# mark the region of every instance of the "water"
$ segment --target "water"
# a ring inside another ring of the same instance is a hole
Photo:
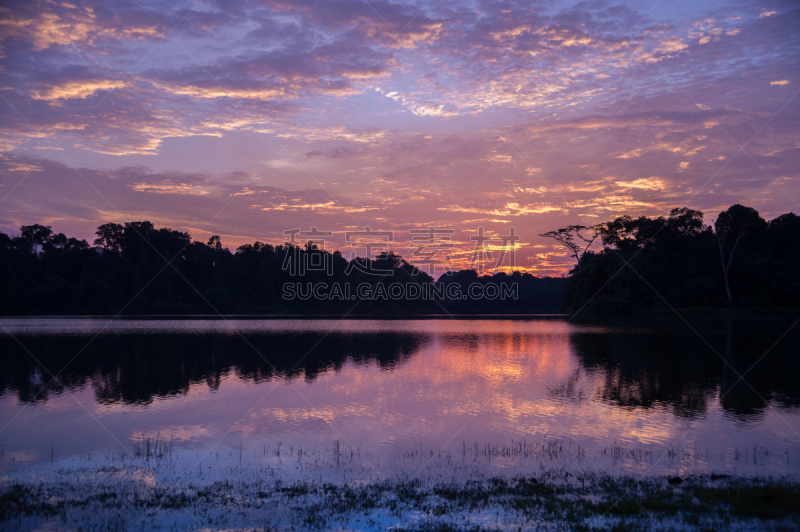
[[[31,319],[0,320],[0,476],[7,478],[51,468],[123,461],[149,440],[171,441],[170,456],[179,473],[270,465],[291,476],[330,474],[369,478],[465,471],[510,475],[548,467],[600,471],[615,474],[685,474],[716,471],[747,475],[794,475],[800,472],[800,335],[789,319],[770,318],[728,321],[724,319],[657,320],[596,324],[569,323],[566,318],[375,320],[190,320]]]

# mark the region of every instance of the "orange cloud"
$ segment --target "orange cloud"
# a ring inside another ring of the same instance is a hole
[[[126,82],[119,80],[96,79],[93,80],[68,82],[60,85],[53,86],[45,90],[35,90],[31,92],[33,100],[41,100],[50,101],[62,99],[84,99],[93,95],[99,91],[104,90],[113,90],[127,86]]]

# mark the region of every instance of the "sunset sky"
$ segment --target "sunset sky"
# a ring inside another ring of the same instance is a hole
[[[573,264],[568,254],[537,234],[570,224],[595,224],[623,214],[657,216],[684,205],[705,211],[707,223],[734,202],[752,206],[768,219],[800,208],[800,5],[793,1],[742,2],[657,0],[579,2],[320,0],[125,2],[29,0],[0,6],[0,231],[14,235],[22,224],[43,223],[69,235],[91,240],[97,224],[146,219],[191,233],[200,241],[216,233],[230,249],[255,240],[281,244],[285,229],[333,231],[325,247],[350,252],[345,230],[395,231],[391,248],[414,262],[410,229],[453,229],[455,265],[464,267],[480,225],[489,234],[519,233],[516,267],[541,274],[562,274]]]

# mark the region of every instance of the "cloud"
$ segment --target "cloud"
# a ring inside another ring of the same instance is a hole
[[[113,42],[128,40],[138,41],[163,37],[163,30],[140,7],[127,13],[125,4],[120,4],[116,9],[102,4],[90,5],[76,5],[66,2],[31,1],[33,2],[11,2],[0,8],[2,19],[0,23],[0,46],[5,46],[20,44],[22,48],[37,52],[65,47],[107,45]]]
[[[131,185],[132,190],[139,192],[150,192],[158,194],[178,194],[201,195],[207,195],[211,191],[202,187],[184,183],[178,183],[165,182],[161,183],[135,183]]]
[[[520,109],[575,114],[582,108],[596,109],[638,96],[655,98],[665,88],[649,79],[671,69],[679,57],[693,73],[709,72],[692,51],[693,43],[707,37],[705,48],[719,40],[724,47],[703,53],[703,61],[735,66],[727,78],[739,80],[751,79],[737,70],[748,66],[729,59],[757,54],[765,35],[789,24],[792,16],[770,18],[771,30],[745,23],[741,16],[710,17],[695,22],[689,33],[631,10],[615,9],[613,19],[637,24],[630,36],[609,22],[608,14],[594,5],[551,13],[518,5],[503,9],[482,4],[480,18],[467,9],[411,6],[389,2],[270,1],[260,5],[245,0],[228,4],[223,11],[211,5],[193,11],[152,9],[149,14],[136,5],[102,6],[89,3],[75,9],[50,3],[18,4],[9,9],[3,43],[15,45],[8,63],[16,91],[28,87],[29,98],[13,102],[26,118],[39,114],[45,132],[49,125],[35,103],[87,100],[88,107],[50,110],[49,122],[74,122],[112,89],[116,92],[105,103],[123,109],[124,119],[89,125],[79,146],[102,153],[126,155],[160,152],[166,139],[250,129],[271,135],[322,103],[317,98],[352,99],[351,106],[380,78],[383,93],[402,104],[410,114],[431,119],[474,115],[492,109]],[[172,25],[179,45],[166,61],[138,63],[148,50],[137,48],[142,40],[158,44]],[[34,44],[29,28],[41,23],[53,26],[46,43]],[[712,100],[725,84],[717,78],[704,83]],[[68,45],[83,53],[94,66],[81,65],[75,53],[65,53]],[[63,23],[78,28],[69,42],[62,42]],[[604,127],[585,118],[583,124],[571,120],[572,127]],[[43,65],[50,63],[62,65],[57,79]],[[26,126],[12,116],[11,129],[24,130]],[[31,63],[24,54],[32,50],[42,58]],[[137,67],[131,79],[125,78],[131,67]],[[710,110],[708,103],[697,103],[701,109]],[[691,92],[692,83],[681,82]]]
[[[285,211],[290,212],[313,211],[328,213],[343,213],[341,212],[358,213],[373,210],[378,210],[380,207],[356,207],[337,204],[333,199],[328,201],[317,203],[269,203],[265,205],[254,205],[251,207],[258,207],[264,211]]]
[[[92,8],[73,8],[65,10],[61,16],[49,10],[40,13],[38,17],[33,19],[14,20],[8,24],[26,30],[13,33],[22,34],[29,39],[34,51],[41,51],[55,45],[66,45],[77,42],[88,40],[95,21],[95,16]]]
[[[95,94],[101,90],[111,90],[127,86],[125,82],[120,80],[96,79],[94,80],[67,82],[61,85],[51,87],[45,90],[36,90],[32,91],[32,98],[35,100],[42,100],[49,101],[61,99],[72,99],[77,98],[84,99]]]
[[[631,189],[629,188],[648,190],[662,190],[666,188],[666,184],[663,179],[656,177],[651,177],[649,178],[640,178],[629,182],[623,181],[615,181],[614,184],[624,189]]]
[[[254,175],[173,172],[156,172],[144,166],[119,167],[113,170],[74,169],[65,164],[44,159],[37,166],[31,158],[6,154],[0,158],[0,190],[8,185],[17,187],[5,206],[12,206],[0,220],[7,232],[27,223],[56,223],[61,231],[72,231],[89,240],[95,227],[106,221],[130,221],[136,219],[149,219],[157,223],[192,230],[193,235],[202,237],[204,233],[252,235],[268,234],[272,240],[280,239],[286,224],[307,224],[304,216],[315,213],[328,217],[319,224],[333,226],[332,217],[339,218],[344,211],[363,212],[376,207],[354,204],[346,198],[330,195],[319,189],[295,190],[265,185]],[[236,202],[229,209],[220,210],[231,198]],[[264,218],[271,212],[281,215]],[[286,216],[295,212],[294,221]],[[242,237],[237,242],[244,243],[248,238]],[[34,170],[34,174],[24,175],[28,170]]]
[[[437,105],[431,102],[427,102],[412,108],[413,113],[420,116],[456,116],[458,113],[451,111],[447,111],[444,104]]]
[[[767,186],[770,174],[793,197],[798,197],[797,110],[776,87],[789,86],[800,65],[800,10],[785,1],[772,13],[744,3],[706,7],[702,14],[678,5],[672,15],[588,2],[566,7],[540,6],[524,2],[419,2],[327,0],[243,0],[195,5],[108,3],[86,0],[76,5],[36,0],[3,4],[0,16],[4,99],[0,186],[6,192],[27,176],[6,202],[0,221],[7,228],[30,216],[83,228],[114,214],[74,170],[41,157],[81,161],[83,174],[125,215],[200,230],[218,208],[233,200],[216,231],[243,239],[281,232],[289,222],[306,227],[310,218],[339,228],[359,222],[403,225],[447,222],[462,230],[472,223],[515,225],[532,236],[571,223],[595,223],[620,214],[659,215],[683,204],[713,210],[732,203],[754,204],[767,212],[797,210],[797,205]],[[527,258],[555,272],[553,249],[543,248]]]
[[[374,0],[368,3],[364,2],[316,0],[267,0],[265,3],[278,12],[284,14],[291,14],[304,19],[310,27],[350,34],[367,41],[398,49],[415,47],[422,43],[429,43],[439,38],[443,25],[441,21],[431,18],[414,6],[383,0]]]

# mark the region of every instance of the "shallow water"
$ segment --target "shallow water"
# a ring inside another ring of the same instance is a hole
[[[749,475],[793,475],[800,472],[800,336],[791,319],[658,321],[608,324],[575,324],[564,318],[446,320],[124,320],[120,319],[0,319],[0,447],[3,475],[135,454],[147,440],[169,441],[180,468],[270,464],[283,467],[288,474],[303,476],[311,463],[352,476],[412,475],[451,468],[506,474],[561,467],[620,473],[654,474],[723,471]]]

